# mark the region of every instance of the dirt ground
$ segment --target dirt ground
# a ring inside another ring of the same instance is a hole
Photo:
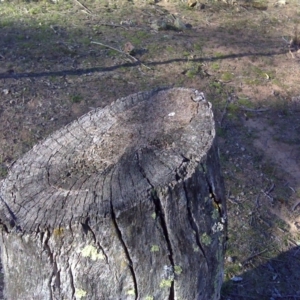
[[[92,109],[105,106],[118,98],[143,90],[166,86],[192,87],[204,92],[208,100],[213,103],[219,142],[221,164],[225,180],[228,203],[229,235],[222,300],[258,299],[262,300],[289,299],[300,299],[300,75],[300,36],[297,32],[300,21],[300,2],[295,0],[286,1],[269,1],[265,0],[230,3],[203,1],[190,8],[185,2],[119,1],[94,0],[70,1],[16,1],[0,1],[0,179],[4,179],[11,164],[41,139]],[[125,44],[129,42],[135,48],[131,51]]]

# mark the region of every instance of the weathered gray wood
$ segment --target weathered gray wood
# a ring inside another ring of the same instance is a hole
[[[58,131],[36,146],[13,165],[0,190],[1,252],[5,276],[5,294],[7,299],[112,299],[171,300],[218,299],[222,281],[226,218],[224,191],[216,150],[214,122],[211,106],[198,91],[191,89],[175,88],[139,93],[117,100],[110,106],[92,111]]]

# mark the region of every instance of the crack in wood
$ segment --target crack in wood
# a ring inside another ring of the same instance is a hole
[[[185,195],[187,203],[188,220],[189,220],[191,227],[195,232],[196,233],[195,237],[197,245],[199,248],[205,259],[207,264],[208,264],[208,260],[203,247],[200,241],[199,234],[199,229],[197,225],[191,209],[191,202],[188,193],[187,187],[185,181],[183,181],[183,188]]]
[[[17,218],[6,202],[4,200],[1,195],[0,198],[0,199],[2,203],[3,203],[11,218],[10,223],[11,228],[17,227],[16,228],[17,231],[21,230],[20,226],[17,225]],[[6,232],[8,232],[8,229],[6,225],[2,222],[1,223]]]
[[[118,237],[120,241],[122,246],[125,253],[125,255],[129,263],[128,266],[130,270],[132,277],[134,286],[135,294],[135,299],[137,300],[138,298],[138,290],[137,281],[133,266],[133,263],[129,253],[129,251],[123,238],[122,233],[118,225],[115,214],[113,206],[112,201],[110,202],[111,208],[111,213],[112,221]]]
[[[97,241],[96,235],[95,233],[89,224],[89,216],[85,221],[84,223],[81,222],[82,227],[85,234],[87,234],[89,232],[91,233],[95,244],[99,247],[105,257],[105,260],[108,265],[108,257],[104,250],[105,249],[101,246],[100,242]]]
[[[161,227],[167,244],[167,246],[169,253],[168,257],[170,261],[173,271],[175,265],[174,263],[172,246],[170,240],[166,221],[164,212],[161,201],[158,196],[154,186],[149,179],[146,174],[142,166],[141,166],[139,154],[137,151],[136,155],[139,168],[140,172],[145,179],[152,188],[151,198],[153,201],[155,208],[155,213],[158,218],[159,218]],[[174,280],[172,280],[170,290],[169,296],[169,300],[174,300],[175,298],[174,284]],[[142,152],[142,149],[140,149],[140,152]]]
[[[135,293],[135,300],[138,300],[139,294],[138,295],[138,290],[137,279],[134,271],[133,264],[128,248],[123,238],[121,230],[117,222],[117,220],[114,209],[112,197],[113,193],[112,188],[113,190],[112,183],[112,179],[114,175],[114,173],[116,169],[114,169],[111,174],[110,183],[110,211],[112,222],[116,231],[119,241],[120,241],[124,251],[126,257],[129,263],[128,265],[133,281]]]
[[[56,288],[60,293],[60,283],[61,285],[60,276],[60,271],[58,269],[57,263],[55,258],[54,257],[53,265],[53,269],[51,277],[52,278],[50,282],[51,292],[50,290],[51,296],[52,298],[53,296],[53,289],[55,292]]]
[[[52,266],[52,270],[48,283],[50,296],[50,300],[56,299],[55,298],[53,294],[53,287],[55,287],[57,283],[58,284],[59,284],[57,287],[59,291],[60,289],[60,276],[59,274],[57,265],[54,253],[52,252],[50,247],[48,243],[50,238],[50,233],[49,229],[48,229],[43,232],[41,232],[42,244],[45,251],[46,252],[49,259],[50,265]]]
[[[221,220],[224,216],[224,214],[222,210],[221,203],[222,203],[221,199],[218,199],[216,190],[213,183],[209,178],[208,176],[209,176],[207,172],[205,171],[206,169],[202,163],[201,165],[202,169],[204,176],[205,174],[205,179],[209,190],[209,194],[211,199],[213,202],[214,207],[217,208],[219,215],[219,216]]]
[[[72,292],[72,299],[74,299],[75,292],[74,279],[71,267],[69,264],[69,270],[68,270],[70,281],[71,288]]]
[[[153,191],[155,192],[151,193],[151,197],[155,206],[155,212],[157,217],[159,218],[161,227],[167,244],[167,246],[169,253],[168,257],[170,261],[172,268],[173,272],[175,266],[173,256],[173,252],[172,245],[170,241],[167,225],[166,218],[165,220],[165,215],[160,198],[158,196],[155,190]],[[169,296],[169,300],[174,300],[175,298],[174,293],[175,295],[174,286],[174,280],[172,280],[170,290]]]
[[[1,195],[9,207],[0,202],[0,221],[8,227],[2,230],[2,241],[8,245],[2,253],[9,279],[14,278],[7,287],[8,299],[29,298],[35,292],[52,299],[69,298],[74,300],[80,292],[90,298],[121,299],[161,298],[171,300],[179,298],[194,299],[201,297],[207,299],[210,287],[209,279],[215,266],[210,254],[220,249],[220,243],[215,242],[207,246],[202,237],[202,233],[210,230],[215,219],[211,218],[212,205],[220,199],[219,212],[227,207],[223,205],[222,186],[214,157],[206,156],[214,137],[212,112],[200,103],[191,103],[189,97],[193,90],[187,89],[164,90],[138,94],[118,100],[111,106],[91,112],[61,129],[39,144],[14,166],[1,189]],[[97,262],[81,260],[80,249],[83,244],[97,249]],[[43,287],[36,285],[33,277],[28,279],[33,283],[22,282],[25,273],[30,273],[33,268],[41,271],[36,274]],[[20,297],[16,296],[19,291],[14,287],[16,280],[25,286]],[[205,177],[198,165],[202,162],[210,167]],[[22,272],[14,273],[14,265],[20,261],[22,265]],[[206,201],[209,192],[215,196],[210,202]],[[23,230],[16,233],[18,223]],[[16,219],[11,228],[9,221]],[[213,213],[218,216],[216,205]],[[60,235],[53,235],[56,229]],[[21,254],[26,256],[21,262]],[[202,292],[196,297],[199,288]]]

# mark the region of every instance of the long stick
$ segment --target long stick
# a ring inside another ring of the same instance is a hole
[[[150,68],[142,63],[140,63],[142,62],[133,56],[123,51],[118,49],[105,44],[99,42],[91,41],[92,44],[95,44],[103,46],[115,51],[116,51],[129,57],[135,61],[136,62],[138,62],[145,67],[149,69],[152,69]]]
[[[242,106],[240,106],[241,109],[245,111],[252,112],[265,112],[269,110],[268,108],[254,109],[249,108]]]
[[[84,8],[84,10],[90,14],[92,14],[92,12],[84,5],[79,1],[77,0],[73,0],[82,7]]]
[[[105,44],[99,42],[91,41],[92,44],[95,44],[103,46],[115,51],[116,51],[127,56],[131,58],[135,61],[139,62],[140,61],[131,55],[123,51],[118,49]]]
[[[259,252],[252,255],[240,263],[243,265],[245,264],[257,256],[261,255],[262,254],[268,250],[266,249],[264,250]]]
[[[116,27],[114,28],[118,27],[128,30],[128,28],[124,27],[125,26],[115,24],[103,23],[97,23],[100,25],[105,26]]]

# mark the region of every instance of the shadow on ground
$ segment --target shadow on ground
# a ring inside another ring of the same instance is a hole
[[[272,300],[277,300],[281,299],[292,300],[300,299],[300,275],[299,271],[300,267],[300,248],[299,246],[280,254],[279,256],[269,259],[258,267],[236,276],[233,280],[229,280],[224,283],[222,289],[222,300],[245,300],[249,299]],[[251,265],[251,259],[245,263],[245,265]]]

